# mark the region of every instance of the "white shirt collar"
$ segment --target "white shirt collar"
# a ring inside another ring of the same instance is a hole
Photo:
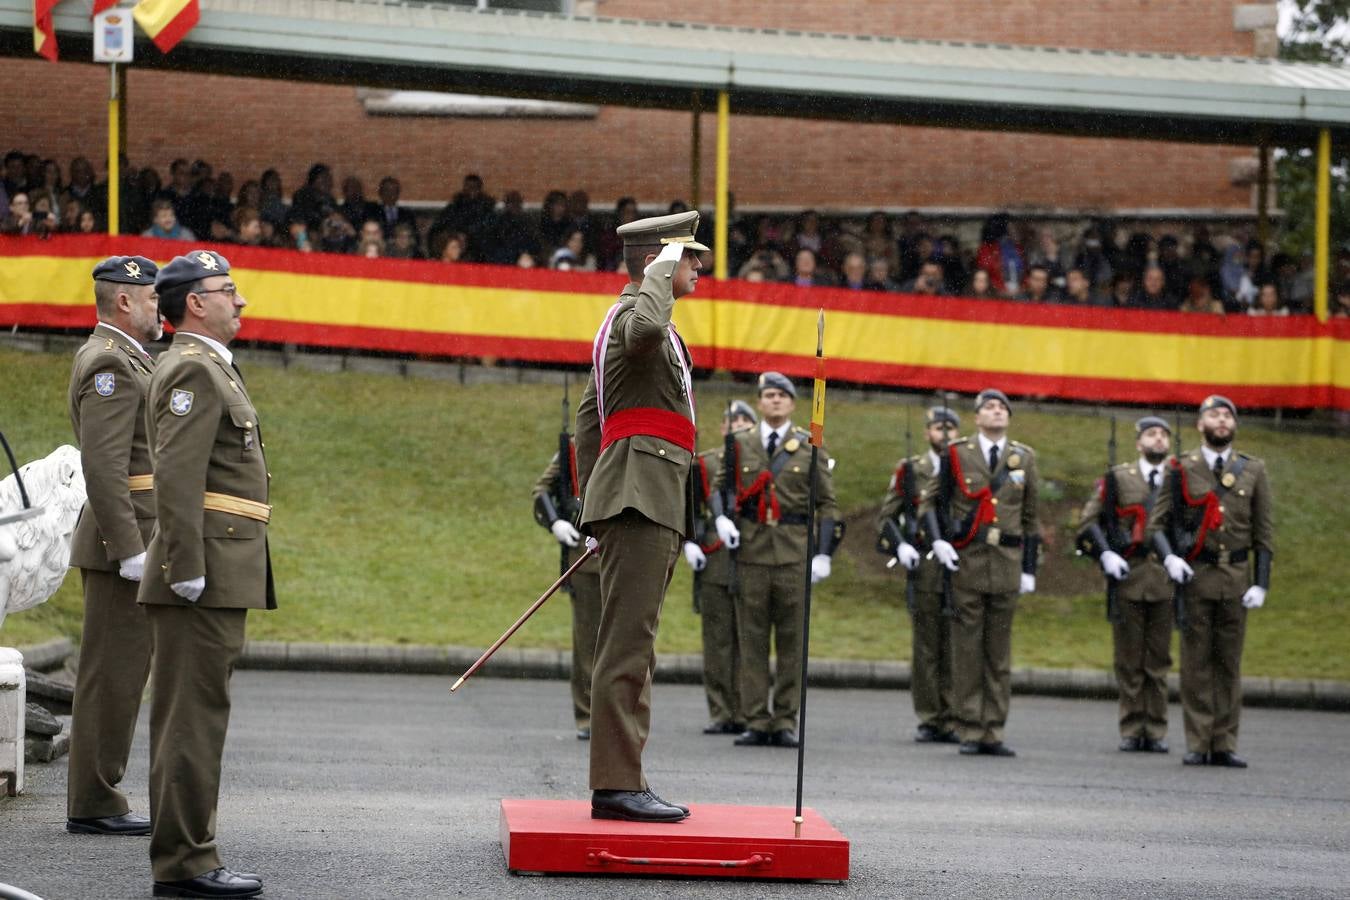
[[[928,457],[934,471],[937,471],[940,467],[941,460],[939,454],[930,447],[928,451]]]
[[[1160,483],[1163,475],[1163,464],[1154,465],[1148,462],[1142,455],[1138,461],[1138,468],[1145,482],[1149,481],[1150,474],[1157,471],[1159,478]]]
[[[770,433],[776,433],[778,436],[778,445],[781,446],[784,439],[791,427],[790,419],[777,429],[772,428],[762,419],[759,424],[760,428],[761,443],[767,450],[767,446]]]
[[[1002,457],[1007,441],[1006,436],[997,442],[990,441],[982,432],[978,432],[978,439],[983,460],[988,460],[990,448],[994,446],[998,447],[1000,459]]]
[[[1215,451],[1203,444],[1201,448],[1207,467],[1213,470],[1216,459],[1223,459],[1225,467],[1232,452],[1231,446],[1220,453]]]
[[[144,355],[149,355],[141,343],[115,326],[107,322],[99,321],[98,326],[111,330],[120,335],[128,341],[139,351]]]
[[[182,333],[191,337],[201,340],[218,353],[227,364],[232,364],[232,353],[225,345],[214,339],[198,333],[183,331]]]

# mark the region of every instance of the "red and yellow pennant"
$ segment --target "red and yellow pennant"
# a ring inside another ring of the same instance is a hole
[[[817,343],[815,359],[816,366],[813,389],[813,397],[810,430],[811,435],[810,442],[814,447],[823,447],[824,441],[826,374],[824,351],[824,324],[825,312],[822,308],[818,313],[817,328]]]
[[[816,358],[801,340],[828,310],[831,328],[830,376],[834,382],[976,392],[992,383],[1012,395],[1139,404],[1197,404],[1210,393],[1223,393],[1241,406],[1350,409],[1350,318],[1321,323],[1308,316],[1263,318],[1029,304],[708,280],[676,306],[676,322],[700,368],[755,372],[773,369],[796,378],[823,378],[824,354]],[[624,276],[292,252],[223,245],[247,301],[242,339],[439,356],[488,356],[555,363],[586,363],[595,326],[626,282]],[[89,273],[98,261],[113,254],[141,254],[163,262],[194,247],[183,243],[132,237],[62,235],[50,239],[0,238],[0,326],[85,327],[94,322]]]
[[[33,28],[34,52],[53,62],[58,61],[58,51],[52,13],[59,0],[34,0],[34,23]]]
[[[162,52],[168,54],[200,20],[200,10],[198,0],[139,0],[132,12],[134,19]]]

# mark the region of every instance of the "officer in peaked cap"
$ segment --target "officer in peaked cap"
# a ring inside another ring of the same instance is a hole
[[[87,498],[72,539],[70,565],[80,569],[84,593],[83,639],[74,697],[68,784],[68,832],[88,834],[148,834],[150,819],[130,813],[126,796],[117,788],[125,771],[152,651],[149,624],[135,600],[156,515],[151,463],[145,423],[146,397],[154,365],[144,345],[161,337],[162,329],[155,288],[157,266],[144,256],[115,256],[98,263],[93,272],[97,326],[75,356],[68,394],[68,410],[81,455]]]
[[[1172,628],[1171,585],[1161,564],[1151,556],[1146,534],[1147,518],[1159,497],[1171,446],[1171,429],[1165,419],[1146,415],[1136,422],[1137,459],[1114,466],[1110,473],[1117,511],[1111,531],[1102,529],[1100,515],[1109,488],[1104,478],[1091,494],[1081,513],[1078,545],[1084,553],[1096,559],[1104,574],[1117,582],[1117,611],[1111,623],[1114,652],[1114,666],[1119,693],[1118,718],[1120,752],[1167,752],[1167,676],[1171,667],[1170,642]]]
[[[894,469],[878,520],[879,529],[878,550],[894,557],[907,571],[907,603],[912,622],[911,697],[918,724],[914,737],[917,743],[960,743],[951,678],[951,654],[950,619],[941,612],[941,566],[932,558],[930,537],[922,531],[917,514],[924,484],[936,476],[944,448],[959,435],[960,416],[950,407],[934,406],[925,412],[925,438],[928,445],[922,452],[900,461]]]
[[[1248,610],[1262,608],[1269,588],[1274,547],[1272,494],[1264,461],[1232,447],[1237,431],[1237,407],[1228,397],[1215,394],[1204,399],[1199,408],[1197,427],[1204,439],[1200,447],[1174,460],[1149,519],[1154,546],[1170,579],[1185,586],[1184,607],[1185,622],[1181,634],[1180,688],[1187,746],[1183,764],[1246,768],[1247,762],[1236,754],[1242,695],[1240,669]],[[1183,537],[1187,546],[1172,546],[1172,536]]]
[[[601,607],[591,694],[590,780],[593,818],[673,823],[688,816],[688,807],[665,801],[650,791],[642,769],[642,753],[650,728],[650,692],[655,659],[654,644],[661,605],[684,539],[694,533],[688,487],[695,448],[695,419],[690,356],[671,319],[676,301],[695,289],[701,264],[696,251],[707,248],[694,239],[699,214],[691,212],[634,221],[617,229],[624,242],[624,263],[631,280],[602,321],[593,344],[593,369],[577,413],[576,438],[579,481],[584,502],[578,528],[595,536],[600,546]]]
[[[230,273],[229,261],[211,250],[195,250],[173,259],[157,273],[160,309],[175,330],[172,346],[162,354],[148,392],[147,432],[154,455],[158,527],[148,548],[147,571],[138,595],[150,624],[153,639],[150,762],[151,833],[150,852],[156,896],[251,897],[262,891],[262,879],[224,868],[215,841],[221,760],[230,714],[229,678],[244,645],[246,612],[276,606],[267,540],[270,488],[260,419],[229,346],[240,328],[240,314],[247,303]]]

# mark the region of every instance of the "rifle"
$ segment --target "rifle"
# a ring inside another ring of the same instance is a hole
[[[1194,534],[1186,528],[1185,519],[1186,509],[1181,462],[1182,452],[1182,434],[1180,424],[1180,409],[1174,412],[1174,434],[1176,445],[1170,481],[1170,513],[1168,517],[1168,537],[1174,553],[1184,559],[1194,541]],[[1184,583],[1174,582],[1172,602],[1175,628],[1180,631],[1187,623],[1185,608],[1186,587]]]
[[[1125,546],[1125,542],[1118,539],[1117,511],[1119,504],[1119,488],[1114,471],[1117,455],[1116,427],[1117,421],[1114,413],[1111,417],[1110,435],[1107,443],[1108,461],[1103,480],[1101,503],[1096,522],[1089,530],[1078,552],[1091,554],[1095,550],[1098,560],[1103,552]],[[1109,574],[1105,576],[1106,598],[1106,620],[1114,625],[1122,621],[1118,598],[1119,582]]]
[[[575,453],[569,429],[570,410],[569,395],[570,378],[564,371],[564,393],[561,406],[561,427],[558,439],[558,471],[554,486],[554,501],[558,516],[575,525],[580,506],[574,475],[575,469]],[[559,569],[560,574],[567,572],[569,548],[559,543],[560,554]],[[562,589],[570,595],[574,595],[574,589],[569,580]]]
[[[724,438],[722,483],[720,488],[722,513],[734,523],[738,520],[737,497],[737,448],[735,435],[732,425],[734,421],[733,410],[733,401],[729,400],[727,410],[727,432]],[[735,598],[738,594],[737,550],[727,547],[729,572],[728,593]]]
[[[901,482],[897,487],[903,491],[902,512],[902,524],[905,541],[917,549],[918,545],[917,501],[915,487],[914,465],[912,461],[912,444],[911,409],[907,404],[905,420],[905,449],[906,461],[902,468]],[[906,572],[905,599],[908,611],[913,615],[916,610],[916,572]]]
[[[951,468],[949,445],[946,428],[944,427],[939,469],[939,487],[936,505],[936,520],[939,527],[939,534],[932,539],[943,538],[949,533],[952,496],[955,490],[954,474]],[[942,578],[942,596],[941,612],[944,617],[952,618],[956,614],[953,597],[952,572],[944,564],[941,568]],[[945,389],[942,393],[944,420],[945,423],[948,403]]]

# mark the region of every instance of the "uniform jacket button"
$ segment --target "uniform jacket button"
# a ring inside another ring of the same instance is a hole
[[[658,454],[662,456],[666,456],[666,451],[662,448],[658,448]]]
[[[233,526],[228,526],[226,530],[227,530],[227,534],[234,534],[235,530]]]

